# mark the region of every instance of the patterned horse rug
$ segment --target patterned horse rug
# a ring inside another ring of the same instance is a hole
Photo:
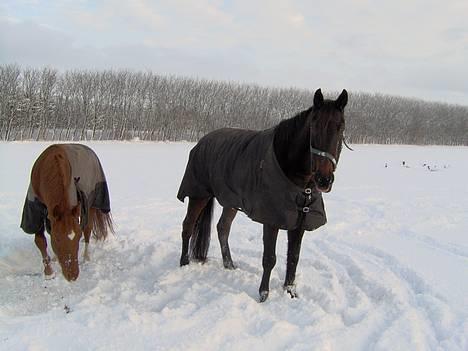
[[[87,225],[89,218],[89,212],[90,208],[100,209],[104,213],[110,213],[110,202],[107,184],[105,176],[99,160],[93,150],[84,145],[78,144],[59,144],[54,146],[62,148],[65,152],[71,167],[71,180],[68,192],[71,206],[76,206],[79,201],[81,206],[80,225],[82,229]],[[46,229],[50,235],[50,223],[47,217],[47,207],[39,200],[30,182],[23,210],[22,219],[20,227],[27,233],[34,234],[43,231],[45,223]]]
[[[263,131],[259,131],[225,128],[210,133],[203,137],[191,151],[183,179],[178,192],[177,198],[183,202],[185,197],[196,198],[204,198],[215,197],[223,207],[229,207],[241,210],[254,221],[269,224],[280,229],[291,230],[298,228],[310,231],[314,230],[326,223],[326,216],[322,196],[314,187],[304,189],[299,187],[290,181],[283,172],[275,156],[273,142],[274,132],[273,128]]]

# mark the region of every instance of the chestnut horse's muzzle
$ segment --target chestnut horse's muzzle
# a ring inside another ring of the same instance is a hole
[[[64,260],[63,261],[59,259],[59,262],[61,266],[63,275],[67,281],[74,281],[78,278],[79,274],[79,269],[78,258],[74,258],[70,255],[67,256],[69,257]]]

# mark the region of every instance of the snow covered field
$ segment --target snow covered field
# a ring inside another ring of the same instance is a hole
[[[88,143],[99,155],[108,179],[117,234],[102,244],[91,243],[91,262],[83,264],[78,282],[68,283],[60,274],[52,281],[43,280],[40,255],[31,236],[24,234],[18,226],[32,162],[45,147],[47,143],[0,143],[0,350],[7,350],[303,350],[468,350],[468,147],[367,146],[356,144],[354,153],[344,149],[332,193],[324,195],[328,218],[328,225],[305,235],[298,269],[297,286],[301,298],[292,300],[281,290],[285,272],[286,234],[280,233],[277,250],[278,260],[271,279],[269,300],[263,304],[256,302],[261,275],[261,226],[240,215],[234,221],[230,240],[233,259],[238,268],[233,271],[224,271],[217,237],[214,231],[208,263],[179,267],[181,223],[186,209],[175,197],[192,143],[146,143]]]

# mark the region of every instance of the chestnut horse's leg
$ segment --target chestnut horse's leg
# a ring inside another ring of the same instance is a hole
[[[296,269],[299,259],[301,244],[304,232],[304,230],[300,229],[288,231],[288,241],[287,264],[286,275],[285,279],[284,288],[290,295],[292,299],[298,297],[295,286],[295,279]]]
[[[180,261],[180,266],[189,264],[189,242],[193,232],[196,222],[202,211],[206,206],[211,198],[195,199],[189,198],[189,200],[186,217],[183,222],[182,239],[182,251]]]
[[[269,290],[269,284],[271,272],[276,263],[276,245],[278,233],[278,228],[276,228],[266,224],[263,224],[263,241],[264,247],[262,263],[263,267],[263,273],[261,282],[259,290],[260,298],[259,302],[264,302],[268,298]]]
[[[219,221],[217,225],[218,237],[220,243],[221,251],[223,259],[223,264],[226,269],[235,269],[231,256],[228,241],[229,236],[232,222],[237,214],[237,209],[232,208],[224,207]]]
[[[88,251],[89,242],[91,234],[93,227],[93,217],[94,219],[96,209],[92,208],[91,207],[88,218],[88,222],[83,231],[84,240],[85,242],[85,246],[83,256],[83,260],[86,261],[90,261],[89,250]]]
[[[44,234],[44,229],[41,230],[41,231],[35,234],[35,243],[41,253],[44,267],[44,271],[45,277],[46,279],[50,279],[54,277],[54,272],[51,265],[51,259],[47,251],[47,242],[46,238]]]

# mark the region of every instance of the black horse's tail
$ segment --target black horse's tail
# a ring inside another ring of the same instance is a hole
[[[202,211],[199,217],[196,222],[190,242],[190,254],[191,258],[198,261],[205,262],[206,260],[210,242],[211,232],[211,225],[213,214],[214,202],[214,198],[211,198],[204,209]]]

